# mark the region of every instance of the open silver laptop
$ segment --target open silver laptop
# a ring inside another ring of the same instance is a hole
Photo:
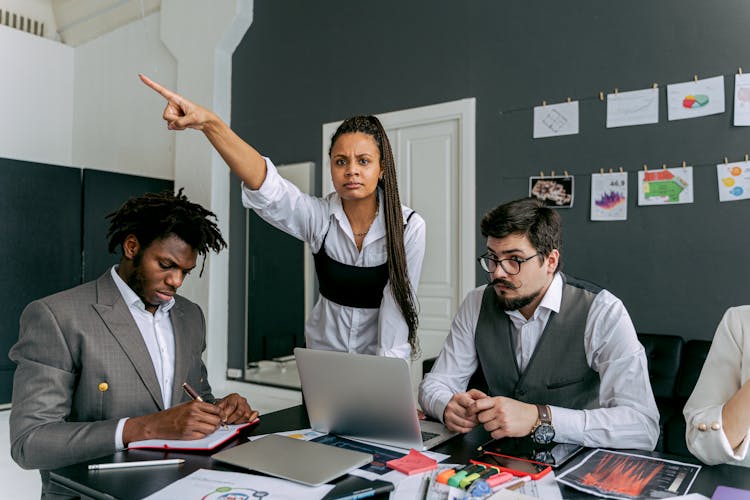
[[[412,388],[409,366],[405,359],[329,351],[295,348],[295,355],[311,427],[315,430],[374,443],[420,450],[430,449],[455,435],[439,422],[418,420]]]

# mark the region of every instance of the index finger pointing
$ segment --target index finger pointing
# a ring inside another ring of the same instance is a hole
[[[155,82],[143,74],[139,74],[139,77],[143,83],[147,85],[166,99],[172,101],[178,101],[180,96],[159,84]]]

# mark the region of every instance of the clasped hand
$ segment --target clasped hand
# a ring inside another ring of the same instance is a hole
[[[494,440],[506,437],[522,437],[529,434],[537,420],[538,415],[537,406],[502,396],[491,397],[476,389],[471,389],[467,392],[459,393],[454,395],[446,406],[443,421],[448,429],[457,432],[466,433],[481,424]]]

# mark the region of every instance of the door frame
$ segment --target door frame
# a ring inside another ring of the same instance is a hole
[[[475,267],[476,213],[475,147],[476,98],[466,98],[460,100],[379,114],[377,115],[386,130],[434,123],[449,120],[457,120],[459,124],[459,203],[458,282],[459,291],[458,304],[476,286]],[[333,187],[330,175],[330,159],[328,153],[330,138],[343,120],[324,124],[322,128],[322,159],[321,164],[322,192],[323,196],[333,191]]]

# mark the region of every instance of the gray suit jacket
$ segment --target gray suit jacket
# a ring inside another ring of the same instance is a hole
[[[108,271],[96,280],[33,302],[21,314],[19,339],[8,354],[16,364],[10,421],[11,455],[23,468],[52,469],[114,453],[116,428],[120,418],[144,415],[164,410],[161,392],[149,353],[133,318]],[[170,311],[175,340],[175,368],[172,400],[174,405],[189,400],[180,387],[187,380],[205,399],[213,399],[201,355],[205,347],[205,320],[198,305],[176,295],[176,303]],[[45,488],[47,474],[42,473]]]

